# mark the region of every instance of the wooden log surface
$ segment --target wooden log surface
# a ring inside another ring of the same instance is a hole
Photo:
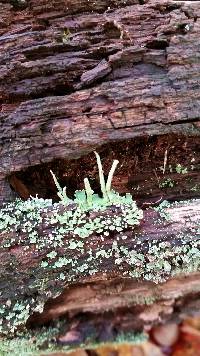
[[[103,0],[97,2],[77,0],[49,1],[43,0],[39,2],[35,0],[22,2],[1,0],[0,31],[0,96],[1,102],[0,123],[0,200],[11,199],[12,193],[4,179],[10,174],[38,164],[49,162],[57,158],[77,158],[106,143],[147,135],[162,134],[172,132],[195,135],[199,135],[199,37],[200,29],[199,25],[200,7],[198,2],[143,1],[131,0],[124,2],[119,0],[108,3]]]
[[[147,209],[140,224],[132,228],[128,222],[124,226],[125,220],[129,221],[121,208],[113,207],[102,212],[92,212],[86,215],[75,227],[81,227],[81,232],[99,217],[104,225],[101,230],[97,229],[84,237],[76,230],[68,231],[66,223],[66,208],[59,205],[47,207],[40,210],[38,204],[35,213],[28,204],[23,212],[20,206],[14,208],[6,209],[7,215],[8,227],[1,231],[0,265],[1,287],[1,294],[0,299],[2,307],[1,311],[3,319],[2,332],[10,332],[21,327],[32,314],[36,315],[38,325],[41,319],[46,322],[59,315],[68,312],[89,311],[102,313],[107,310],[112,310],[123,307],[128,311],[132,304],[141,304],[141,290],[145,290],[144,298],[151,301],[156,290],[156,296],[162,299],[165,288],[165,284],[156,287],[156,283],[163,283],[167,280],[173,278],[172,286],[182,276],[192,275],[199,270],[200,262],[199,256],[200,252],[199,238],[200,206],[200,200],[182,202],[169,204],[164,202],[156,209]],[[199,292],[199,273],[194,278],[194,291],[198,302]],[[184,290],[176,289],[179,297],[183,292],[182,299],[192,292],[193,284]],[[54,312],[45,307],[44,314],[40,315],[47,300],[53,308]],[[134,287],[121,293],[120,285],[127,289],[129,285]],[[63,303],[61,293],[64,289],[67,301]],[[18,218],[20,222],[16,223],[14,216]],[[189,282],[187,276],[183,284]],[[114,286],[116,279],[118,288]],[[90,285],[98,286],[91,289]],[[123,226],[123,232],[118,228]],[[103,292],[99,293],[102,288]]]
[[[191,1],[117,0],[108,2],[104,0],[97,1],[69,0],[36,0],[16,1],[0,0],[0,205],[7,200],[12,200],[14,196],[9,184],[25,199],[32,193],[36,195],[41,177],[47,175],[47,183],[51,164],[72,164],[71,169],[66,174],[69,179],[72,170],[76,171],[81,159],[83,167],[89,165],[90,152],[97,148],[104,153],[104,158],[113,159],[115,151],[125,156],[122,165],[129,168],[128,177],[122,173],[120,179],[114,181],[114,185],[122,193],[136,188],[132,183],[132,167],[150,164],[149,169],[154,175],[157,186],[152,188],[152,177],[147,176],[146,185],[136,192],[137,198],[144,209],[150,204],[143,204],[148,189],[154,202],[163,200],[158,187],[166,187],[156,171],[161,161],[161,169],[171,174],[165,163],[172,164],[172,172],[176,185],[175,190],[166,192],[168,197],[199,197],[199,131],[200,87],[199,83],[200,7],[199,2]],[[129,225],[121,232],[111,229],[104,235],[95,232],[85,239],[58,231],[63,228],[63,222],[51,222],[54,215],[65,213],[62,206],[44,208],[35,212],[34,219],[24,212],[12,223],[15,207],[8,211],[9,229],[0,228],[0,312],[2,316],[1,333],[10,334],[14,331],[45,324],[62,316],[71,327],[78,321],[83,329],[87,329],[89,323],[99,323],[107,332],[106,319],[115,331],[143,331],[158,323],[171,319],[176,321],[191,313],[198,313],[199,305],[200,201],[196,199],[144,210],[144,217],[139,226],[132,229]],[[123,215],[119,208],[113,207],[103,212],[103,219],[119,217]],[[135,160],[136,146],[143,140],[144,158],[141,151]],[[141,182],[144,171],[139,167],[135,182]],[[184,162],[192,171],[183,173],[185,168],[178,164]],[[97,216],[90,212],[85,219],[93,221]],[[41,196],[48,195],[41,183]],[[77,175],[77,180],[84,175],[80,168]],[[157,159],[155,170],[151,161]],[[159,140],[153,142],[152,136],[157,136]],[[160,153],[156,159],[156,147]],[[36,184],[31,187],[36,175]],[[183,180],[185,173],[189,181]],[[73,192],[79,185],[77,181]],[[31,221],[38,217],[38,222]],[[170,180],[167,187],[171,189]]]

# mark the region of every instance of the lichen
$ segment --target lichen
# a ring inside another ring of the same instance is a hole
[[[132,230],[139,225],[144,213],[138,208],[130,193],[122,197],[111,189],[112,178],[118,161],[114,160],[106,183],[99,155],[96,153],[102,197],[94,193],[91,188],[88,179],[85,180],[85,190],[75,192],[74,202],[68,198],[66,192],[66,187],[61,188],[54,174],[52,173],[54,181],[57,187],[61,203],[54,203],[50,200],[46,200],[36,197],[23,201],[18,199],[14,202],[5,205],[0,212],[0,232],[3,238],[0,249],[8,252],[13,248],[19,247],[24,255],[35,254],[36,265],[32,266],[30,271],[26,269],[26,283],[23,287],[30,296],[37,290],[38,297],[28,297],[24,301],[23,294],[18,287],[19,281],[13,281],[16,291],[7,304],[7,291],[2,292],[1,299],[5,303],[0,311],[2,316],[0,328],[0,332],[13,332],[21,325],[25,324],[30,314],[36,311],[42,311],[44,301],[59,294],[63,285],[75,280],[79,275],[92,275],[99,271],[98,265],[102,258],[116,256],[116,245],[108,252],[100,252],[99,247],[92,249],[87,247],[89,237],[98,236],[101,243],[110,236],[113,232],[118,233],[128,230]],[[7,265],[0,268],[0,274],[4,275],[6,268],[13,269],[13,274],[17,273],[19,267],[16,258],[8,253]]]
[[[188,168],[181,165],[182,164],[177,164],[175,168],[176,172],[176,173],[181,174],[187,174],[188,172]]]
[[[9,270],[8,275],[13,275],[13,283],[3,290],[1,294],[1,319],[0,332],[9,334],[24,325],[29,317],[34,311],[41,312],[44,304],[48,298],[54,298],[60,294],[65,286],[73,282],[100,272],[111,272],[120,273],[120,276],[159,283],[178,273],[187,273],[200,270],[200,258],[199,227],[198,223],[189,229],[186,225],[184,232],[175,235],[176,244],[171,238],[173,234],[166,228],[170,223],[169,209],[183,203],[171,203],[164,201],[155,209],[158,216],[155,222],[157,228],[165,226],[166,239],[152,238],[137,230],[144,213],[139,209],[129,193],[122,197],[111,189],[111,182],[117,162],[112,166],[108,182],[104,178],[100,158],[98,158],[98,164],[102,193],[102,197],[94,194],[87,179],[85,183],[85,190],[76,192],[74,201],[69,200],[66,193],[66,189],[60,187],[58,190],[62,203],[54,203],[50,200],[31,198],[25,202],[19,199],[12,203],[5,205],[0,212],[0,233],[2,237],[0,252],[7,253],[6,265],[0,266],[0,274],[6,286],[6,271]],[[19,281],[18,275],[22,273],[21,258],[11,255],[12,248],[18,248],[32,264],[28,269],[26,265],[23,283]],[[133,300],[129,303],[137,303],[137,300]],[[56,185],[59,185],[55,176]],[[152,302],[143,300],[144,303]],[[197,238],[193,239],[196,233]]]
[[[162,188],[173,188],[175,184],[175,183],[171,178],[167,178],[163,180],[159,183],[159,187]]]

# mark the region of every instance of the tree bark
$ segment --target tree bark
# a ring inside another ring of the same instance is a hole
[[[122,232],[118,232],[114,217],[124,216],[120,208],[113,207],[103,212],[91,212],[85,218],[85,224],[90,223],[99,216],[106,224],[102,231],[90,233],[88,237],[82,238],[78,237],[78,231],[65,233],[66,216],[63,222],[55,222],[56,210],[62,216],[67,209],[62,206],[49,207],[39,213],[42,219],[39,223],[34,216],[34,222],[28,215],[16,226],[15,221],[8,230],[1,232],[1,278],[2,290],[0,298],[1,303],[4,307],[2,332],[12,331],[14,325],[17,328],[23,325],[29,316],[36,311],[42,311],[45,302],[50,299],[50,307],[37,317],[37,323],[49,321],[54,317],[67,312],[89,311],[93,313],[97,311],[103,315],[104,311],[125,308],[126,312],[134,305],[154,304],[161,300],[168,295],[168,284],[164,284],[156,287],[156,283],[162,283],[170,278],[174,278],[169,286],[179,284],[179,278],[185,276],[185,282],[181,282],[181,293],[178,286],[175,294],[173,303],[183,292],[181,302],[191,294],[192,294],[198,304],[199,292],[198,284],[199,280],[199,273],[193,276],[192,272],[198,272],[200,247],[199,242],[200,200],[194,200],[190,202],[174,203],[161,206],[157,209],[147,209],[144,213],[144,218],[138,227],[133,228],[128,224]],[[71,293],[77,293],[77,297],[69,304],[68,295],[71,299]],[[30,231],[27,224],[27,223],[36,223],[36,227]],[[192,283],[187,289],[188,279],[194,278],[194,291]],[[54,298],[60,295],[62,291],[67,285],[66,292],[57,299]],[[20,306],[26,310],[26,314],[21,314]],[[103,290],[104,298],[99,292],[99,288]],[[17,207],[9,212],[12,216]],[[127,291],[121,292],[120,285]],[[106,234],[108,224],[112,225]],[[90,302],[90,298],[94,298],[94,302]],[[87,226],[80,222],[81,227]],[[150,322],[147,315],[147,324]],[[129,285],[134,287],[129,290]],[[144,293],[141,297],[141,289]],[[87,287],[94,285],[94,288]]]
[[[171,132],[186,134],[199,135],[199,60],[198,56],[199,36],[199,4],[195,2],[170,2],[146,1],[141,4],[136,0],[111,2],[110,7],[103,0],[95,4],[85,1],[55,1],[48,2],[31,0],[26,2],[14,1],[12,6],[7,0],[2,3],[1,26],[1,56],[0,60],[1,80],[1,125],[0,138],[1,156],[0,160],[1,180],[1,201],[9,200],[11,192],[8,185],[4,183],[6,177],[14,172],[59,158],[75,159],[106,143],[130,139],[138,136],[163,134]]]
[[[177,320],[199,308],[199,237],[200,203],[198,199],[172,204],[157,211],[148,207],[166,199],[198,198],[200,190],[199,179],[200,158],[199,154],[200,134],[200,70],[199,50],[200,40],[200,6],[198,2],[122,0],[109,1],[101,0],[94,2],[84,0],[39,0],[14,1],[0,0],[0,174],[0,205],[14,199],[16,192],[23,200],[38,193],[42,197],[55,199],[56,194],[49,171],[53,169],[62,179],[62,185],[69,183],[69,194],[73,195],[75,189],[82,189],[82,177],[95,177],[93,184],[97,191],[93,152],[96,148],[102,153],[106,176],[113,158],[121,159],[121,172],[113,179],[113,187],[121,193],[129,191],[134,194],[138,203],[144,209],[144,218],[140,225],[133,230],[129,227],[124,230],[124,240],[121,234],[114,231],[102,241],[96,233],[83,241],[81,251],[69,247],[70,234],[65,236],[64,246],[51,248],[49,236],[58,225],[45,222],[45,218],[55,214],[53,207],[42,211],[42,220],[36,228],[38,236],[45,243],[39,251],[24,229],[22,220],[17,231],[13,226],[9,232],[1,230],[0,237],[1,312],[3,316],[2,333],[9,333],[26,325],[31,327],[47,323],[67,313],[67,322],[73,324],[74,320],[82,321],[82,316],[87,314],[87,320],[104,326],[106,316],[111,323],[113,330],[124,331],[130,330],[141,331],[168,319]],[[50,258],[54,264],[57,256],[71,260],[68,266],[52,268],[44,264]],[[113,207],[104,212],[104,216],[122,215],[119,208]],[[95,261],[88,265],[88,245]],[[64,208],[60,205],[58,209],[63,214]],[[53,251],[58,255],[47,257]],[[95,219],[92,212],[89,218]]]

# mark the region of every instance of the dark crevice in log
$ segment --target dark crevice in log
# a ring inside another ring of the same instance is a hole
[[[181,5],[176,2],[170,3],[171,4],[163,3],[165,4],[157,2],[156,4],[155,2],[155,7],[157,10],[158,8],[160,12],[165,14],[169,14],[169,13],[173,12],[173,11],[181,8]]]
[[[27,8],[28,6],[28,1],[30,0],[9,0],[8,3],[10,3],[13,7],[13,12],[23,10]]]
[[[148,206],[149,199],[152,203],[166,199],[172,200],[179,199],[183,199],[200,196],[199,174],[200,164],[198,150],[200,143],[200,137],[177,135],[171,135],[155,136],[151,138],[143,137],[138,139],[119,142],[102,146],[98,150],[101,155],[105,173],[106,176],[110,170],[111,164],[113,159],[118,159],[120,163],[113,180],[113,188],[123,194],[129,190],[137,201]],[[60,182],[61,186],[66,186],[69,197],[73,197],[75,190],[83,189],[83,177],[89,177],[94,192],[99,193],[98,172],[96,165],[96,160],[94,154],[90,154],[76,160],[55,160],[50,163],[34,166],[10,176],[9,180],[12,187],[22,198],[27,199],[30,195],[35,196],[37,193],[40,197],[47,198],[51,198],[57,202],[56,189],[49,170],[53,170]],[[165,171],[163,174],[164,166],[165,155],[167,159]],[[92,109],[88,106],[87,113]]]
[[[160,39],[154,39],[148,42],[147,43],[146,47],[152,49],[164,50],[169,46],[169,42],[165,39],[164,40]]]

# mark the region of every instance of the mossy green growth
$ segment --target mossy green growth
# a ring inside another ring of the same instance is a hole
[[[58,329],[50,327],[48,328],[44,327],[35,331],[28,331],[23,333],[19,333],[13,337],[8,338],[0,339],[0,356],[40,356],[44,351],[46,356],[57,350],[58,352],[58,347],[50,340],[54,340],[58,333]]]
[[[125,332],[118,334],[115,340],[115,343],[119,343],[121,344],[125,343],[136,344],[140,344],[147,341],[148,339],[148,335],[144,333],[129,333],[131,332],[123,333]]]
[[[65,345],[60,346],[55,342],[55,338],[58,336],[59,328],[45,328],[44,328],[29,332],[23,333],[22,335],[18,335],[13,338],[5,339],[0,339],[0,356],[32,356],[49,355],[61,352],[68,352],[74,350],[77,346],[71,346]],[[94,350],[100,347],[108,345],[111,346],[115,346],[118,344],[142,344],[148,340],[148,335],[144,333],[127,332],[118,334],[115,339],[107,342],[98,342],[95,340],[90,339],[85,343],[80,344],[78,348],[81,349],[85,349]]]

